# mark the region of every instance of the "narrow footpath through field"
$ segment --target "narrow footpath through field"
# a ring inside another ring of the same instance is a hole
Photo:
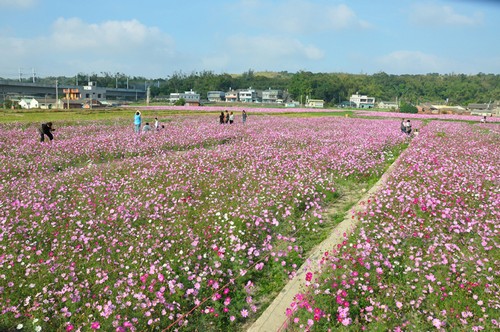
[[[401,153],[401,154],[389,167],[381,177],[361,198],[345,215],[344,220],[334,228],[329,237],[319,244],[311,251],[310,255],[304,264],[297,270],[297,274],[287,284],[273,301],[257,320],[247,329],[247,332],[275,332],[284,330],[287,322],[286,310],[294,300],[295,295],[304,289],[306,281],[306,270],[315,274],[320,272],[318,262],[325,252],[330,251],[343,242],[347,236],[353,232],[357,226],[359,222],[357,214],[365,210],[365,202],[385,184],[388,178],[391,173],[399,163],[406,150]]]

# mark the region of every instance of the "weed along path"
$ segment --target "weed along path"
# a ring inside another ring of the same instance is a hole
[[[354,231],[359,222],[357,215],[365,210],[365,204],[386,182],[388,177],[398,164],[406,150],[405,149],[399,156],[389,167],[381,177],[359,200],[345,215],[343,221],[334,228],[329,237],[314,248],[305,263],[297,270],[297,274],[287,284],[269,306],[262,314],[247,330],[247,332],[273,332],[285,330],[287,322],[286,310],[294,300],[295,295],[301,291],[304,287],[306,282],[306,271],[314,273],[312,274],[320,273],[320,266],[319,262],[324,253],[330,251],[335,248],[344,241],[346,237]],[[336,207],[332,207],[327,214],[332,214],[336,213]]]

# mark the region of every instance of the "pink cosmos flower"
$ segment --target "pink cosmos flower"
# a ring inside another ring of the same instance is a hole
[[[341,325],[347,326],[351,324],[352,323],[352,319],[350,318],[345,318],[343,319],[342,319],[341,323],[343,324]]]
[[[435,318],[432,321],[433,326],[437,328],[438,329],[442,327],[443,325],[443,321],[442,323],[439,319]]]
[[[140,277],[141,282],[144,283],[145,283],[149,275],[147,273],[143,275]]]

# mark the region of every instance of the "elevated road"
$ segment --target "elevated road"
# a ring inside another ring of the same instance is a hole
[[[56,95],[56,85],[48,85],[35,83],[9,82],[4,82],[0,81],[0,99],[4,99],[8,96],[22,96],[45,97],[50,97],[54,98]],[[146,99],[146,91],[137,89],[114,88],[98,87],[98,89],[103,90],[103,98],[99,99],[114,100],[131,100]],[[60,97],[64,96],[63,89],[78,89],[82,95],[82,98],[85,98],[85,91],[84,86],[70,85],[58,85],[57,89],[57,93]]]

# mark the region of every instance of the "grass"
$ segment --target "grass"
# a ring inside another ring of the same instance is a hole
[[[1,110],[0,115],[0,123],[11,123],[18,122],[25,123],[50,121],[54,122],[73,123],[80,121],[91,121],[122,120],[133,119],[134,109],[118,109],[101,109],[87,110],[81,109],[67,111],[69,110]],[[155,116],[167,116],[188,114],[191,115],[205,115],[208,113],[204,113],[189,111],[152,110],[150,111],[142,111],[143,118],[151,118],[151,122]]]
[[[110,121],[129,120],[133,118],[134,109],[125,109],[117,108],[107,109],[97,109],[89,110],[85,109],[71,110],[0,110],[0,123],[38,123],[47,121],[60,122],[73,125],[81,121]],[[153,117],[159,117],[185,115],[194,115],[215,116],[220,113],[218,111],[208,112],[200,112],[187,110],[183,111],[173,110],[146,110],[142,112],[144,121],[153,121]],[[354,116],[354,111],[336,112],[328,112],[326,109],[325,112],[297,113],[288,112],[280,113],[271,113],[277,116],[300,117],[337,116],[343,117],[346,116],[350,117]],[[265,113],[256,113],[251,116],[267,115]]]

